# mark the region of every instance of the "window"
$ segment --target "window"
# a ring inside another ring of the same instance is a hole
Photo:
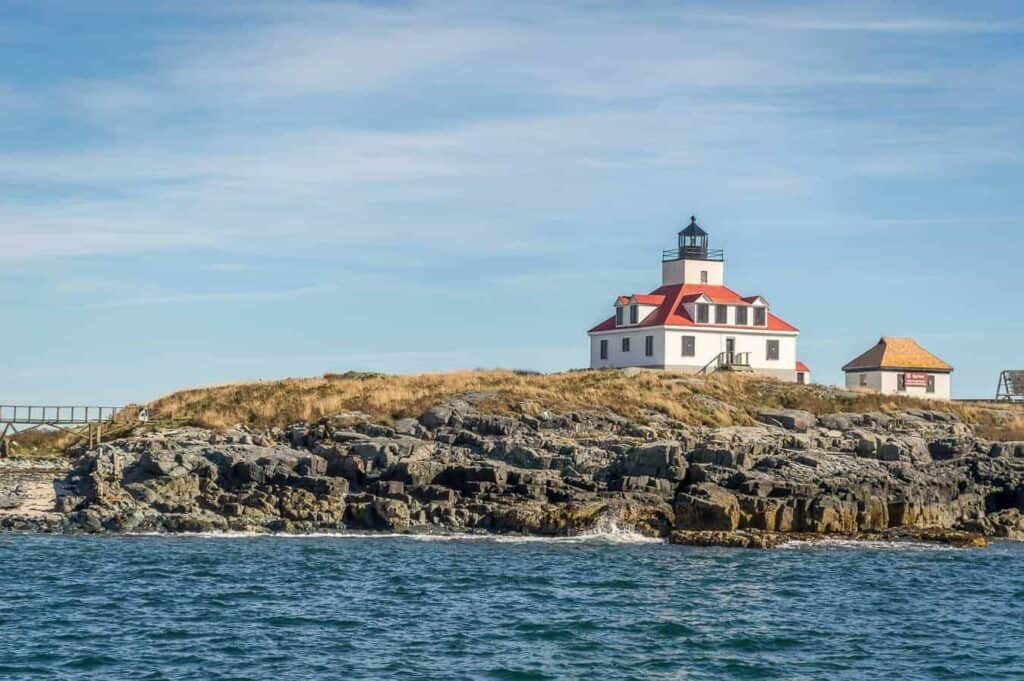
[[[767,322],[767,312],[766,308],[762,307],[754,307],[754,326],[766,326]]]
[[[767,360],[779,360],[780,351],[779,340],[768,340],[766,350]]]
[[[630,324],[637,324],[639,321],[639,310],[637,305],[631,305],[630,308]]]
[[[700,272],[700,282],[704,284],[708,283],[708,271],[705,270]]]
[[[906,391],[906,378],[905,374],[901,373],[897,375],[897,391],[902,392]]]
[[[687,357],[695,357],[695,336],[682,336],[682,356]]]
[[[797,383],[801,385],[807,384],[806,383],[806,376],[804,372],[798,372],[797,375]]]
[[[723,325],[728,323],[728,306],[724,305],[717,305],[715,309],[715,323],[718,324],[723,324]]]
[[[737,306],[735,309],[735,324],[740,325],[748,325],[748,310],[747,306]]]
[[[935,393],[935,376],[930,374],[927,378],[927,382],[926,393]]]
[[[701,303],[697,305],[697,323],[708,323],[709,319],[709,305]]]
[[[608,340],[600,340],[600,360],[608,360]]]
[[[627,353],[625,352],[630,352],[630,337],[624,337],[621,342],[622,352]]]
[[[859,385],[862,387],[866,387],[868,384],[867,379],[867,375],[863,373],[861,373],[859,377]]]
[[[620,307],[616,307],[616,326],[621,326],[624,322],[624,308]]]
[[[645,336],[645,356],[650,357],[654,355],[654,336]]]
[[[682,348],[681,353],[683,357],[694,357],[696,353],[695,350],[695,336],[682,336],[681,339]]]

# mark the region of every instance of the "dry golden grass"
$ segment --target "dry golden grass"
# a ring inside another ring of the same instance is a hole
[[[752,424],[757,410],[767,407],[801,408],[815,413],[880,411],[890,412],[923,407],[953,412],[991,436],[1024,434],[1024,410],[958,403],[929,402],[814,386],[801,386],[748,375],[718,374],[703,378],[667,372],[644,371],[632,376],[620,371],[581,371],[544,375],[502,370],[397,375],[348,373],[306,378],[227,385],[183,391],[158,399],[149,405],[154,415],[186,417],[197,425],[221,429],[239,424],[260,428],[286,425],[298,421],[310,421],[346,411],[362,411],[382,421],[417,415],[436,403],[472,392],[484,396],[479,408],[500,414],[515,409],[564,411],[594,409],[611,411],[621,415],[642,420],[645,411],[655,411],[693,425],[719,426]]]

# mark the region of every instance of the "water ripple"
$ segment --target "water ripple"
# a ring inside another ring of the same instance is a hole
[[[12,536],[0,543],[0,677],[15,679],[313,679],[687,679],[941,679],[1024,678],[1024,546],[1005,542],[983,551],[954,551],[921,545],[870,545],[840,542],[767,552],[672,546],[591,537],[569,541],[492,541],[473,536],[432,539],[349,535],[292,540],[272,537],[137,537],[127,538]]]

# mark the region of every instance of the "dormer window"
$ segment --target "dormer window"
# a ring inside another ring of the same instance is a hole
[[[766,308],[762,307],[754,307],[754,326],[767,326],[767,312]]]
[[[717,324],[724,325],[728,323],[728,306],[724,305],[716,305],[715,310],[715,323]]]
[[[630,324],[639,324],[639,309],[638,305],[631,305],[629,315],[630,313]]]
[[[622,326],[624,322],[624,308],[620,306],[616,308],[616,326]]]
[[[735,325],[748,325],[748,307],[742,305],[735,308]]]
[[[709,323],[709,305],[705,303],[700,303],[696,305],[697,317],[697,323]]]

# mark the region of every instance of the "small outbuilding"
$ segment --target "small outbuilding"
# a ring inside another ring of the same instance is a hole
[[[799,384],[810,384],[810,368],[803,362],[798,360],[796,363],[796,382]]]
[[[951,396],[951,375],[953,367],[922,347],[913,338],[882,337],[877,344],[845,365],[843,369],[846,375],[846,387],[851,388],[865,388],[884,394],[905,395],[919,398],[949,400]]]

